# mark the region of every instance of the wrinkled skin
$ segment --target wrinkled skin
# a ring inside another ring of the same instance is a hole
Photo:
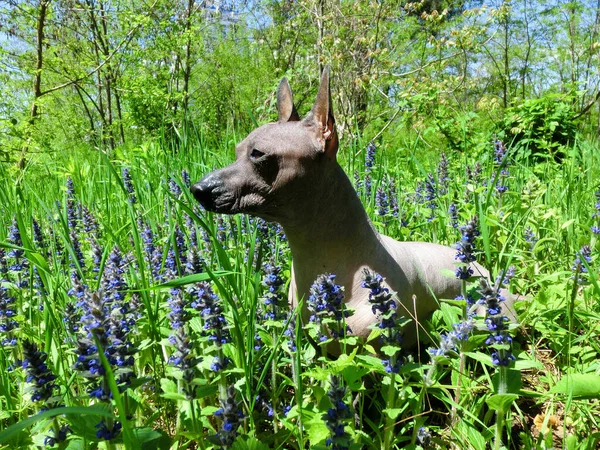
[[[293,306],[302,298],[308,298],[311,284],[322,273],[337,274],[336,282],[344,286],[346,304],[355,311],[347,320],[353,334],[366,337],[377,320],[368,301],[368,291],[360,286],[364,267],[382,274],[391,291],[397,293],[400,314],[415,319],[404,332],[406,345],[418,341],[419,327],[415,324],[428,317],[439,305],[437,298],[453,298],[460,293],[460,283],[456,278],[442,274],[444,270],[454,271],[456,250],[436,244],[420,242],[399,242],[375,232],[351,183],[336,159],[338,141],[331,105],[328,74],[325,70],[315,105],[306,118],[300,121],[293,105],[291,91],[285,78],[278,88],[279,121],[260,126],[236,146],[236,161],[229,166],[209,174],[190,189],[207,210],[227,214],[246,213],[281,223],[289,240],[293,261],[290,299]],[[476,273],[487,277],[487,272],[478,265],[472,265]],[[309,314],[304,310],[305,321]]]

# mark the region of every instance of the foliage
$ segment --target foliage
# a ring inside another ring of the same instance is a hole
[[[538,99],[530,99],[507,109],[505,118],[502,125],[502,134],[507,141],[512,141],[515,151],[519,153],[519,157],[550,158],[563,157],[565,148],[575,142],[577,131],[572,107],[573,101],[561,95],[546,95]]]
[[[171,2],[162,0],[146,3],[118,0],[103,2],[30,0],[22,2],[6,1],[0,9],[0,147],[5,159],[25,161],[25,154],[75,148],[82,143],[113,152],[121,144],[136,146],[156,136],[177,141],[193,122],[207,140],[218,141],[230,129],[250,130],[256,122],[272,118],[273,90],[282,75],[293,79],[298,109],[304,113],[315,91],[314,76],[325,64],[332,64],[338,124],[343,134],[374,136],[390,121],[395,135],[425,132],[432,145],[465,150],[481,136],[496,131],[507,107],[541,99],[550,93],[580,92],[571,105],[576,127],[587,132],[597,129],[597,108],[593,107],[597,93],[598,9],[594,2],[397,2],[335,2],[311,0],[276,2]],[[548,48],[556,49],[548,59]]]
[[[285,307],[285,285],[290,273],[288,246],[280,230],[247,216],[220,217],[199,209],[186,187],[207,169],[224,163],[219,149],[198,142],[185,150],[150,143],[121,152],[121,159],[111,161],[101,154],[83,152],[46,159],[42,154],[26,168],[26,178],[3,171],[0,251],[2,348],[0,354],[2,405],[0,444],[10,448],[28,448],[34,445],[147,448],[199,445],[203,448],[319,448],[328,444],[349,448],[466,448],[485,448],[489,439],[514,447],[573,445],[592,449],[598,444],[597,411],[598,305],[597,228],[600,224],[597,188],[598,157],[594,145],[583,142],[569,151],[560,167],[547,160],[538,164],[514,159],[514,149],[479,141],[473,154],[448,154],[438,163],[437,158],[424,159],[426,144],[418,140],[405,147],[370,146],[365,166],[361,141],[348,142],[341,151],[342,164],[349,173],[356,169],[358,191],[376,227],[387,235],[408,240],[426,240],[452,245],[460,241],[460,261],[478,260],[496,276],[515,266],[509,289],[528,295],[517,307],[520,327],[508,326],[498,314],[494,289],[466,283],[464,299],[480,291],[486,295],[489,317],[465,317],[466,300],[445,299],[426,327],[432,353],[400,352],[395,328],[387,329],[381,355],[373,353],[372,342],[360,342],[351,332],[338,334],[349,346],[337,360],[324,356],[305,339],[299,316]],[[403,321],[389,307],[391,294],[377,287],[381,278],[368,274],[373,303],[386,327],[402,326]],[[330,276],[315,293],[323,303],[341,294]],[[331,313],[323,324],[344,330]],[[479,220],[459,229],[476,215]],[[94,342],[106,351],[95,352]]]
[[[595,2],[469,2],[325,1],[219,2],[28,0],[0,4],[0,159],[0,264],[0,448],[352,448],[486,448],[493,439],[495,448],[596,448],[600,440],[598,421],[599,299],[600,168],[596,132],[599,11]],[[461,299],[440,299],[440,307],[424,325],[423,349],[403,349],[399,337],[406,320],[391,307],[393,294],[378,287],[379,275],[371,272],[365,282],[382,325],[366,342],[347,332],[343,321],[352,311],[336,309],[343,294],[331,273],[314,281],[315,323],[305,328],[298,311],[288,309],[286,294],[291,272],[289,247],[280,227],[246,216],[223,217],[203,211],[189,194],[189,183],[232,160],[234,146],[254,125],[274,120],[275,86],[283,75],[293,80],[297,109],[305,113],[315,92],[316,73],[326,63],[332,64],[334,107],[342,141],[339,157],[377,230],[396,239],[458,245],[457,273],[464,281]],[[516,304],[518,326],[508,323],[498,309],[500,284],[526,297]],[[479,285],[465,265],[474,258],[491,272],[493,286]],[[338,338],[345,350],[337,359],[327,356],[326,345]],[[479,294],[487,303],[473,317],[472,302]],[[305,337],[310,334],[323,345],[314,347]]]

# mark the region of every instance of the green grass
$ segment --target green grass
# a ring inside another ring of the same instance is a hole
[[[0,332],[0,339],[14,338],[17,344],[0,348],[0,448],[36,448],[61,427],[68,425],[67,441],[55,444],[57,448],[218,448],[224,445],[215,437],[227,414],[215,414],[229,395],[229,407],[243,413],[235,444],[225,448],[325,448],[330,434],[323,417],[331,407],[330,383],[335,375],[343,387],[342,398],[352,413],[341,418],[346,436],[335,442],[342,448],[419,448],[422,426],[432,435],[429,448],[493,448],[596,448],[600,440],[599,412],[600,380],[599,298],[597,239],[589,227],[599,224],[596,193],[600,187],[600,164],[596,142],[582,140],[569,150],[562,163],[521,161],[509,148],[505,177],[494,163],[494,143],[481,143],[481,154],[449,154],[449,180],[447,192],[429,201],[434,212],[414,194],[430,172],[435,176],[439,156],[426,151],[419,141],[382,145],[371,173],[372,194],[364,195],[366,142],[344,142],[339,157],[351,180],[356,171],[361,197],[378,231],[398,239],[431,241],[452,246],[462,238],[460,230],[451,226],[450,203],[457,204],[461,226],[476,215],[480,225],[477,259],[495,276],[514,265],[516,272],[509,289],[526,297],[517,304],[519,327],[512,327],[514,363],[506,370],[494,366],[484,343],[487,333],[482,318],[461,350],[433,360],[424,349],[439,346],[439,338],[464,318],[464,301],[445,300],[426,327],[432,338],[421,351],[406,355],[400,374],[390,375],[366,342],[336,359],[325,357],[306,340],[295,310],[284,318],[265,320],[265,262],[281,266],[281,298],[289,281],[291,256],[278,227],[244,216],[220,217],[200,210],[181,176],[184,168],[193,180],[231,161],[238,133],[232,132],[217,146],[208,143],[195,128],[170,145],[151,142],[139,147],[120,150],[114,158],[84,148],[70,155],[38,155],[21,173],[10,167],[0,167],[0,246],[6,266],[14,265],[15,259],[7,254],[16,248],[9,231],[14,222],[21,234],[23,257],[30,262],[26,271],[1,273],[0,325],[15,321],[13,330]],[[98,352],[99,375],[76,369],[78,341],[104,348],[114,341],[102,342],[100,331],[86,337],[81,306],[70,292],[75,281],[85,285],[87,303],[95,291],[105,301],[118,293],[137,308],[121,311],[108,304],[98,320],[109,329],[115,321],[129,320],[132,366],[111,364],[103,352]],[[32,402],[32,387],[20,363],[26,338],[47,354],[46,365],[56,376],[49,400]],[[211,287],[219,298],[230,337],[221,347],[203,329],[208,318],[192,307],[192,289]],[[392,178],[397,190],[399,217],[378,214],[378,187],[389,189]],[[98,232],[86,232],[80,220],[74,233],[69,224],[68,205],[87,207],[98,223]],[[174,340],[172,305],[184,304],[181,332],[189,341]],[[196,249],[204,261],[201,274],[190,277],[184,263]],[[102,422],[110,429],[118,422],[122,427],[111,440],[98,440],[96,424]],[[591,247],[591,258],[573,271],[575,256],[584,244]],[[137,201],[131,204],[121,170],[128,167]],[[106,398],[89,398],[91,378],[105,388]],[[182,348],[189,350],[184,359],[188,373],[169,361]],[[481,178],[467,183],[466,167],[481,163]],[[126,286],[115,290],[105,283],[116,270]],[[40,223],[46,247],[34,240],[33,218]],[[154,260],[148,260],[146,226],[153,232]],[[223,372],[210,370],[215,357],[230,361]],[[500,197],[495,186],[499,181],[509,189]],[[67,177],[73,179],[74,193],[66,193]],[[125,262],[117,264],[114,249],[119,248]],[[74,316],[79,331],[63,319]],[[526,229],[535,235],[535,242],[526,241]],[[84,258],[77,262],[77,239]],[[16,311],[10,319],[3,312]]]

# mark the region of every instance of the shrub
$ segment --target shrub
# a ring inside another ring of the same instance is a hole
[[[558,94],[549,94],[539,98],[526,100],[507,109],[503,123],[501,133],[507,142],[513,141],[512,146],[520,157],[537,160],[553,158],[561,160],[564,156],[564,147],[574,142],[577,130],[571,103],[568,97]]]

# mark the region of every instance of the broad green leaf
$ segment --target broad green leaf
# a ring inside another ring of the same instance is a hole
[[[574,398],[596,398],[600,397],[600,375],[588,374],[567,374],[560,379],[550,390],[549,393],[554,394],[562,394],[570,396]]]
[[[171,443],[171,439],[163,432],[158,431],[151,428],[137,428],[132,430],[138,441],[141,445],[142,450],[166,450],[170,448]]]
[[[518,394],[496,394],[486,399],[486,402],[491,409],[500,413],[507,411],[511,404],[518,398]]]
[[[87,407],[70,407],[56,408],[45,411],[28,418],[24,419],[0,432],[0,444],[6,443],[20,432],[40,421],[61,415],[70,416],[90,415],[111,418],[115,418],[114,414],[102,406],[91,406]]]

